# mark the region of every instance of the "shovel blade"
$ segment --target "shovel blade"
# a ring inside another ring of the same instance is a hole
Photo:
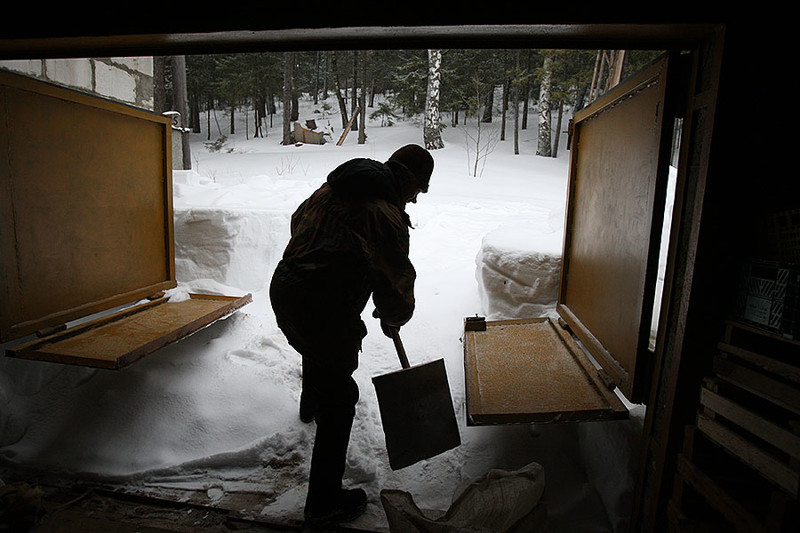
[[[461,441],[443,358],[432,362],[374,377],[373,381],[376,391],[391,469],[398,470],[461,445]]]

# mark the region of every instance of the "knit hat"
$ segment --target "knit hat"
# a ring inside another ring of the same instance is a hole
[[[410,144],[400,148],[391,155],[389,161],[397,162],[405,166],[415,177],[418,185],[423,192],[427,192],[430,179],[433,171],[434,161],[430,153],[425,149],[420,146],[414,144]]]

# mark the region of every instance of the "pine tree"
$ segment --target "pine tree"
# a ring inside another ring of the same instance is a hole
[[[399,60],[391,78],[391,85],[394,90],[393,101],[402,111],[405,116],[412,116],[424,111],[424,101],[422,95],[425,95],[427,80],[427,59],[424,51],[411,50],[413,51],[398,51],[397,56]]]

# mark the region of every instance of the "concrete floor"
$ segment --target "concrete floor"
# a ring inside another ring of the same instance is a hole
[[[0,486],[0,532],[29,533],[209,533],[240,531],[256,533],[298,532],[315,533],[336,532],[369,533],[344,526],[325,530],[305,528],[302,523],[273,523],[267,517],[244,515],[225,509],[166,498],[134,494],[84,482],[72,483],[68,480],[26,480],[10,478],[7,471],[2,478],[4,485]]]

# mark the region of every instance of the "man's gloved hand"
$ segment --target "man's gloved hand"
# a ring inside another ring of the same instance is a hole
[[[372,313],[373,317],[379,319],[381,328],[385,336],[392,339],[392,329],[399,330],[401,326],[392,325],[383,320],[380,316],[380,314],[376,308]]]
[[[385,336],[390,337],[388,338],[393,338],[392,334],[392,330],[400,331],[399,330],[400,328],[396,326],[393,326],[381,320],[380,322],[381,328]]]

